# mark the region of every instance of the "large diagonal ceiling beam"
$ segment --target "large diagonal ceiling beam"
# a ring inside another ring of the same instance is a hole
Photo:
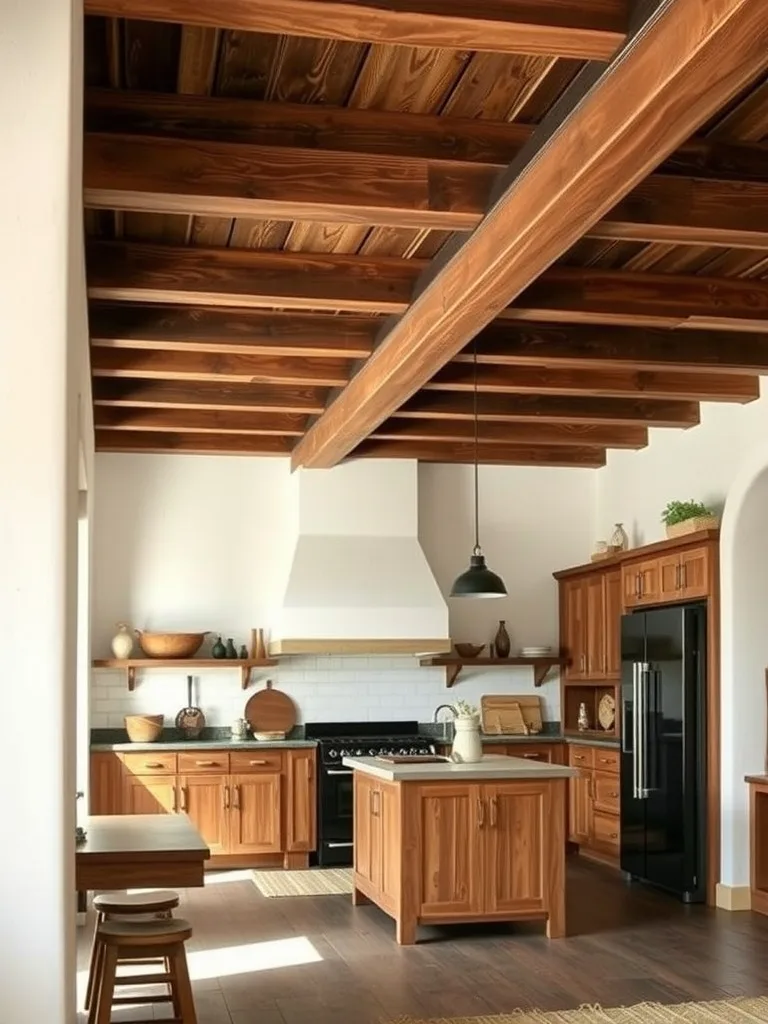
[[[533,54],[607,60],[623,42],[628,22],[628,0],[486,0],[480,5],[467,0],[387,0],[270,0],[85,0],[85,13],[152,21],[159,21],[247,31],[416,46],[441,47],[496,52]]]
[[[565,115],[559,103],[529,145],[509,168],[506,187],[500,188],[498,200],[474,232],[433,262],[407,311],[383,336],[377,349],[293,450],[292,465],[320,468],[334,466],[457,354],[464,345],[719,108],[768,64],[765,27],[765,0],[662,0],[656,11],[629,42],[621,54]]]

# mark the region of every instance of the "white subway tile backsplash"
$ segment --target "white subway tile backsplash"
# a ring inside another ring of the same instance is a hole
[[[538,693],[544,699],[544,718],[559,719],[559,684],[556,677],[535,691],[530,669],[464,672],[454,690],[446,689],[443,668],[420,668],[416,659],[405,657],[322,657],[304,656],[287,658],[270,673],[275,685],[288,693],[297,705],[299,721],[402,719],[431,720],[435,706],[461,698],[478,705],[482,693]],[[124,715],[134,713],[164,713],[169,725],[186,701],[186,674],[163,670],[139,672],[135,691],[129,692],[124,674],[110,670],[93,670],[91,697],[91,718],[93,728],[122,728]],[[257,687],[263,686],[265,677],[260,677],[246,692],[241,689],[239,671],[226,672],[221,670],[196,675],[192,699],[203,708],[209,725],[228,725],[243,714],[245,704]]]

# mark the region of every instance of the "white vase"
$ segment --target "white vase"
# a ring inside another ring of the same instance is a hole
[[[479,728],[479,718],[474,717],[456,717],[454,723],[454,737],[452,747],[452,754],[458,762],[465,763],[475,763],[481,761],[483,756]]]
[[[133,638],[126,623],[118,623],[118,631],[111,641],[111,646],[115,659],[129,659],[133,649]]]

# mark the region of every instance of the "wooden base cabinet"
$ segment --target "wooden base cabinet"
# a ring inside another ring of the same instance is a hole
[[[564,935],[565,779],[500,782],[385,782],[355,771],[354,786],[355,836],[355,903],[370,899],[396,920],[397,941],[403,945],[415,942],[417,925],[493,920],[545,919],[550,939]]]
[[[205,751],[163,752],[162,756],[127,753],[94,752],[91,756],[91,814],[186,813],[210,848],[212,867],[240,866],[277,861],[282,855],[284,867],[306,867],[309,853],[316,848],[315,750],[307,748],[259,752],[240,748],[236,751]]]
[[[568,780],[568,840],[579,846],[579,851],[618,866],[620,857],[620,750],[615,748],[571,744],[569,748],[569,765],[580,770],[579,776]]]

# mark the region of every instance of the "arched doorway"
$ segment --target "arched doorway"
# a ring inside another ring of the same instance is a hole
[[[743,776],[764,771],[766,752],[766,702],[765,671],[768,666],[768,443],[751,454],[728,493],[721,530],[721,881],[725,887],[743,887],[749,884],[749,825],[748,792]]]

